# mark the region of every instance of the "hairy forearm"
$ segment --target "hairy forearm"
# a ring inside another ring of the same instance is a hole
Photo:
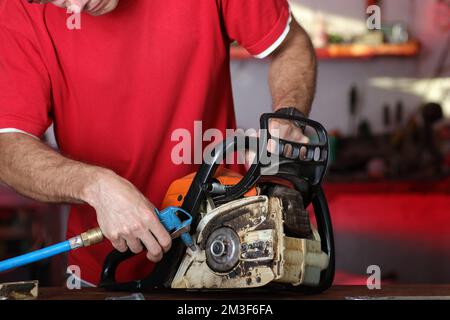
[[[56,152],[38,140],[24,134],[16,133],[2,133],[0,137],[0,179],[21,193],[37,200],[49,202],[86,203],[90,205],[95,209],[98,222],[103,234],[108,238],[116,249],[123,252],[128,248],[135,253],[143,251],[143,243],[148,250],[147,257],[152,261],[157,262],[161,260],[163,253],[169,250],[171,243],[171,237],[159,221],[155,214],[153,205],[129,182],[108,169],[89,165],[69,159]]]
[[[66,158],[40,141],[24,134],[18,133],[4,133],[0,135],[0,180],[7,184],[20,193],[37,200],[48,202],[82,203],[86,201],[88,189],[99,175],[104,169],[89,165]]]
[[[269,84],[273,101],[273,106],[275,110],[281,107],[286,106],[295,107],[306,115],[309,115],[314,97],[316,85],[317,65],[315,51],[309,38],[305,31],[301,28],[297,22],[293,21],[291,25],[291,30],[283,44],[273,53],[269,73]]]

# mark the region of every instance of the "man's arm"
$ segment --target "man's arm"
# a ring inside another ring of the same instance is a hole
[[[269,84],[272,96],[274,110],[287,106],[296,108],[308,117],[311,110],[311,106],[314,98],[316,85],[317,65],[315,51],[308,35],[300,25],[294,19],[291,24],[291,29],[287,37],[277,50],[272,55],[272,59],[269,72]]]
[[[100,168],[82,164],[78,162],[65,158],[40,141],[24,134],[16,133],[4,133],[0,135],[0,179],[22,194],[39,201],[50,202],[82,203],[87,202],[86,195],[89,185],[93,184],[96,180],[95,176],[99,174]]]
[[[162,253],[170,248],[171,240],[170,236],[161,224],[155,214],[153,205],[129,182],[107,169],[89,165],[66,158],[33,137],[20,133],[1,133],[0,138],[0,179],[22,194],[38,200],[49,202],[86,203],[96,210],[98,223],[104,234],[118,251],[124,251],[129,247],[133,252],[137,253],[143,250],[141,240],[148,250],[147,257],[153,261],[159,261],[162,257]]]

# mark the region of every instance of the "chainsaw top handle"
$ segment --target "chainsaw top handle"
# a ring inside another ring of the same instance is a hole
[[[320,185],[326,172],[328,163],[329,147],[328,136],[324,127],[318,122],[302,117],[277,113],[263,114],[260,119],[260,138],[257,140],[256,157],[245,176],[241,180],[238,184],[227,189],[225,193],[221,195],[213,197],[216,204],[222,204],[237,199],[246,193],[260,178],[265,176],[270,177],[278,176],[284,178],[289,174],[291,179],[304,181],[308,188],[314,189]],[[289,121],[290,122],[305,132],[307,128],[314,136],[309,143],[287,140],[271,134],[270,121]],[[218,161],[211,164],[204,164],[199,171],[209,171],[214,168],[214,172],[218,165]],[[256,138],[246,137],[246,144],[245,149],[248,150],[256,145],[251,141]],[[222,151],[226,154],[234,145],[228,141]],[[270,141],[275,148],[272,153],[267,149]],[[221,154],[217,156],[217,160],[221,159],[225,156]]]
[[[260,137],[256,138],[246,136],[244,146],[239,145],[240,137],[235,136],[227,139],[214,148],[208,161],[204,161],[197,172],[183,202],[182,209],[192,214],[191,230],[195,231],[200,219],[199,208],[209,195],[219,205],[236,199],[242,196],[256,184],[260,178],[264,176],[268,177],[275,176],[292,182],[298,189],[308,193],[304,198],[308,205],[314,198],[316,193],[321,194],[320,185],[325,174],[328,161],[328,140],[326,130],[320,123],[306,118],[278,113],[263,114],[260,119]],[[187,248],[179,239],[174,239],[171,250],[164,256],[163,260],[156,265],[154,270],[147,278],[126,283],[116,283],[115,274],[120,263],[135,255],[129,250],[123,254],[115,250],[110,253],[105,260],[101,277],[100,287],[110,290],[133,290],[140,289],[169,288]],[[215,173],[228,154],[245,150],[236,150],[236,146],[257,152],[255,159],[245,175],[237,184],[226,189],[223,193],[214,195],[210,194],[210,186],[214,181]],[[315,137],[308,143],[301,143],[297,141],[288,141],[271,134],[270,129],[270,121],[292,121],[300,128],[311,128]],[[332,229],[327,207],[314,206],[316,211],[323,211],[317,220],[324,222],[325,228],[319,226],[319,232],[324,242],[324,251],[334,258],[334,246],[332,246]],[[268,150],[269,141],[275,141],[276,150],[272,154]],[[330,281],[330,276],[328,274],[326,278],[327,285],[321,285],[325,289]],[[334,266],[331,274],[334,274]],[[286,152],[288,148],[290,152]]]

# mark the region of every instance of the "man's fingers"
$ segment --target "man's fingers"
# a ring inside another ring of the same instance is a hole
[[[125,240],[129,249],[134,253],[137,254],[143,251],[143,247],[141,242],[137,238],[130,236],[128,237],[126,237]]]
[[[117,6],[118,4],[118,0],[90,0],[85,9],[88,12],[92,15],[96,16],[104,14],[114,10]]]
[[[90,0],[87,4],[85,9],[91,13],[95,12],[97,10],[103,6],[105,1],[101,0]]]
[[[268,146],[268,150],[273,153],[276,152],[278,144],[274,138],[279,138],[288,141],[305,144],[309,143],[309,139],[304,133],[302,129],[294,125],[292,121],[281,119],[273,119],[269,125],[271,134],[273,138],[269,142]],[[291,145],[287,144],[285,147],[283,154],[288,157],[292,157],[293,153],[293,149]],[[306,155],[306,148],[300,148],[300,159],[305,159]]]
[[[28,0],[28,2],[32,3],[41,4],[45,4],[50,3],[56,6],[63,8],[67,8],[70,12],[75,13],[80,13],[84,8],[86,4],[89,0]]]
[[[152,213],[147,216],[144,222],[144,223],[148,228],[151,232],[156,240],[159,244],[165,253],[166,252],[170,249],[172,241],[172,240],[169,234],[165,228],[161,223],[156,215],[152,209]]]
[[[28,0],[28,2],[32,3],[41,4],[45,4],[50,3],[56,6],[63,8],[67,8],[70,12],[75,13],[80,13],[84,8],[89,1],[90,0]]]
[[[291,125],[290,128],[289,135],[294,142],[300,143],[302,142],[302,138],[305,137],[303,131],[299,128],[294,125]]]
[[[163,255],[163,251],[160,245],[156,240],[153,235],[149,232],[145,232],[139,236],[140,239],[145,246],[147,250],[147,258],[151,261],[155,262],[159,262],[162,259]]]
[[[112,244],[114,248],[120,252],[126,252],[128,248],[125,241],[121,237],[120,239],[111,241]]]
[[[66,6],[69,11],[73,13],[81,13],[85,8],[85,7],[89,1],[87,0],[66,0],[65,3]]]
[[[304,137],[304,134],[302,130],[296,126],[295,126],[293,122],[288,120],[271,120],[270,127],[271,135],[277,137],[290,141],[297,142],[301,142],[302,137]]]

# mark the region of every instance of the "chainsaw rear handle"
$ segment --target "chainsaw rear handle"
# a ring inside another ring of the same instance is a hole
[[[326,269],[321,272],[321,275],[319,285],[315,287],[305,286],[300,286],[299,288],[293,287],[293,290],[297,290],[307,294],[314,294],[322,292],[330,288],[334,280],[335,272],[335,256],[334,237],[332,223],[327,201],[322,187],[318,187],[312,199],[312,203],[317,224],[317,228],[321,239],[321,249],[328,255],[329,263]]]
[[[255,161],[238,184],[227,189],[225,193],[213,197],[214,201],[219,204],[234,200],[245,194],[258,180],[262,175],[262,171],[268,168],[271,164],[263,165],[260,160],[271,155],[267,150],[268,141],[274,137],[278,142],[280,163],[288,174],[282,177],[292,179],[296,183],[300,180],[306,182],[310,196],[304,198],[315,201],[314,205],[319,234],[321,235],[323,250],[330,256],[330,265],[323,273],[319,287],[313,288],[319,292],[328,288],[332,281],[334,274],[334,253],[332,227],[326,200],[320,187],[321,182],[326,171],[328,160],[328,140],[326,131],[320,123],[304,118],[281,114],[263,114],[260,119],[260,137],[257,142],[258,148]],[[175,239],[172,245],[172,249],[167,253],[162,261],[157,264],[153,272],[147,278],[126,283],[117,283],[114,277],[119,264],[135,255],[130,251],[123,253],[115,250],[110,253],[105,260],[101,279],[100,286],[109,290],[129,290],[159,288],[169,288],[177,270],[172,267],[180,265],[186,248],[179,239]],[[183,202],[182,209],[192,214],[191,230],[195,231],[200,219],[199,210],[201,203],[208,197],[208,187],[212,182],[218,167],[228,153],[234,152],[238,141],[237,137],[232,137],[221,143],[221,147],[215,148],[211,155],[210,161],[203,163],[196,175]],[[271,119],[281,119],[296,121],[299,125],[312,127],[317,133],[318,141],[313,144],[306,144],[283,140],[272,136],[269,131],[269,123]],[[306,150],[306,156],[304,160],[298,156],[287,158],[283,154],[287,145],[291,145],[292,155],[299,155],[302,150]],[[256,138],[245,137],[245,149],[248,150],[252,145],[249,141]],[[318,149],[319,157],[310,156],[315,154]]]

